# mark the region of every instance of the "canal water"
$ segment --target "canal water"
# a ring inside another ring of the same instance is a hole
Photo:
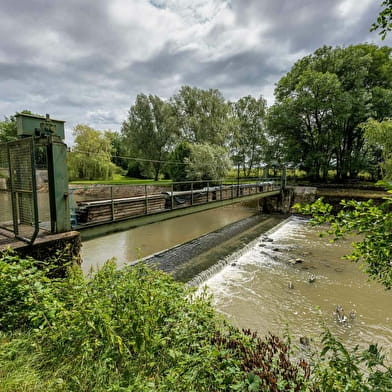
[[[347,240],[331,243],[328,237],[319,238],[320,228],[311,227],[305,220],[298,218],[291,218],[269,233],[267,238],[263,235],[241,250],[222,262],[223,268],[214,267],[195,278],[192,282],[199,284],[200,291],[204,286],[212,294],[215,307],[220,312],[237,327],[255,330],[264,335],[270,332],[282,335],[288,330],[293,337],[293,341],[298,344],[300,337],[307,337],[317,343],[324,325],[351,347],[358,345],[363,347],[376,342],[383,346],[391,363],[392,357],[392,292],[384,290],[380,284],[369,280],[365,273],[358,269],[358,265],[340,258],[344,255],[350,253],[351,242]],[[338,306],[342,307],[340,320],[336,313]]]
[[[254,208],[239,204],[235,204],[227,206],[209,210],[175,218],[151,224],[97,238],[83,242],[82,251],[82,257],[83,261],[82,266],[84,273],[101,266],[107,260],[114,257],[119,266],[124,265],[128,263],[178,245],[219,229],[232,223],[239,221],[256,214],[257,210]]]

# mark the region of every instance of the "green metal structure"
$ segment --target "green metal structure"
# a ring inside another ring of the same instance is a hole
[[[68,194],[68,178],[66,162],[67,148],[63,141],[64,137],[64,121],[50,119],[49,114],[45,117],[26,114],[16,114],[16,120],[18,140],[12,142],[0,144],[0,196],[5,195],[1,200],[4,204],[4,209],[12,210],[12,223],[7,221],[0,222],[0,228],[13,232],[15,237],[32,244],[40,231],[40,215],[38,206],[36,174],[37,159],[43,161],[47,172],[49,198],[50,224],[44,228],[51,233],[61,233],[71,230]]]

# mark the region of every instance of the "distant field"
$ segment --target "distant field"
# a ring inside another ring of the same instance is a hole
[[[96,184],[111,185],[139,185],[143,184],[152,185],[161,185],[170,184],[173,182],[170,180],[163,180],[155,181],[152,179],[146,179],[132,178],[120,175],[115,175],[113,180],[83,180],[71,181],[70,184],[92,185]]]

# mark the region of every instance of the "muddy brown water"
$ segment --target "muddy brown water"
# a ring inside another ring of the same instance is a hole
[[[305,220],[293,217],[268,235],[272,242],[266,242],[262,235],[241,251],[234,254],[226,265],[217,272],[209,275],[207,270],[199,283],[199,287],[207,286],[209,292],[213,294],[215,308],[235,325],[241,328],[250,328],[264,335],[270,332],[283,335],[288,329],[297,345],[301,336],[309,337],[316,346],[323,328],[323,324],[350,346],[360,345],[362,347],[372,343],[378,343],[383,346],[390,364],[392,359],[392,292],[384,290],[381,285],[373,281],[369,281],[367,275],[355,264],[340,258],[351,251],[351,240],[331,243],[329,237],[319,238],[319,228],[310,227]],[[341,322],[334,313],[339,304],[343,309],[347,321]],[[302,263],[292,264],[294,259],[301,259]],[[351,311],[354,317],[350,318]]]

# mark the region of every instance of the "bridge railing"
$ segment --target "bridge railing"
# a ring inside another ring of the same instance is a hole
[[[152,214],[209,203],[239,198],[281,189],[281,178],[259,178],[255,179],[242,179],[213,181],[213,180],[175,182],[170,184],[154,185],[96,185],[84,187],[71,187],[71,214],[73,226],[85,225],[115,221]]]

